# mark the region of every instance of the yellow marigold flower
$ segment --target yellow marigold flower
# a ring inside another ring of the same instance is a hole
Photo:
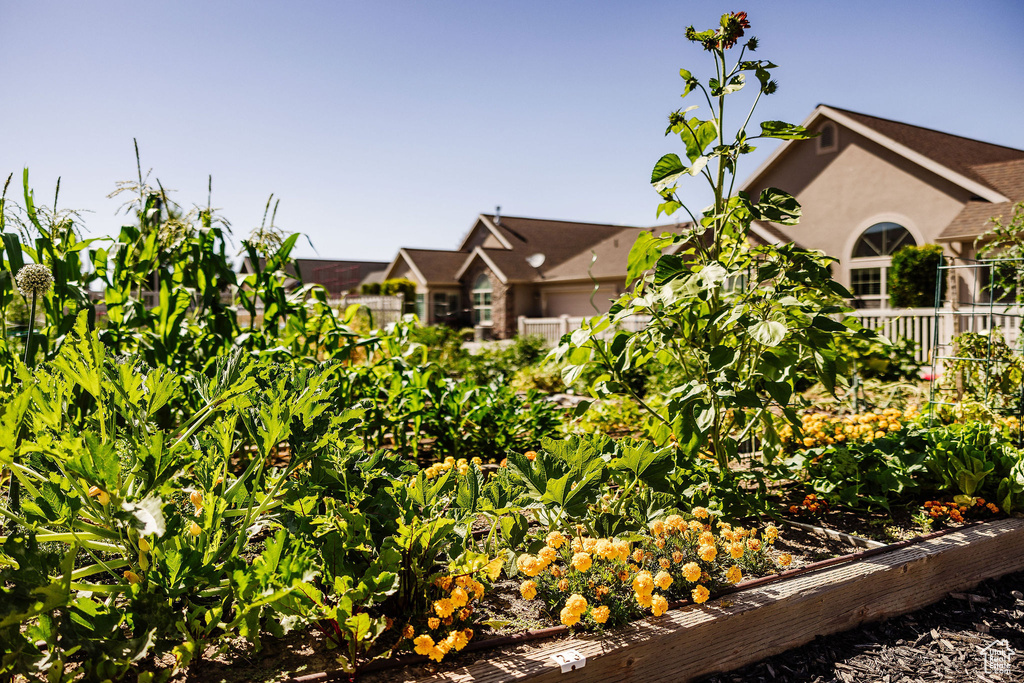
[[[412,639],[415,634],[415,630],[411,624],[406,624],[403,630],[402,636],[406,639]]]
[[[545,564],[550,564],[556,560],[558,556],[557,551],[553,548],[549,546],[546,546],[539,551],[538,556]]]
[[[595,594],[598,600],[601,600],[612,591],[606,586],[601,585],[596,587]]]
[[[730,544],[729,549],[730,556],[734,559],[739,559],[743,557],[744,553],[744,545],[740,542],[734,542]]]
[[[691,520],[688,525],[689,530],[695,532],[699,532],[703,530],[704,526],[703,524],[696,520]]]
[[[596,547],[597,543],[597,539],[587,537],[582,540],[582,551],[588,553],[592,554]]]
[[[482,465],[482,459],[478,456],[471,458],[472,463],[478,466]]]
[[[735,584],[739,583],[742,579],[742,572],[739,566],[734,565],[726,572],[726,578],[729,583]]]
[[[522,573],[531,578],[537,576],[543,569],[545,565],[535,557],[530,555],[522,555],[517,561],[517,566]]]
[[[536,581],[530,580],[521,584],[520,589],[521,596],[526,600],[532,600],[536,597],[537,589]]]
[[[668,608],[668,603],[665,597],[661,595],[653,595],[651,603],[652,614],[657,617],[660,616],[666,612]]]
[[[699,535],[698,540],[699,545],[715,545],[715,539],[713,533],[709,531],[704,531]]]
[[[569,586],[567,579],[563,578],[559,580],[557,585],[558,589],[563,592],[567,591]]]
[[[667,557],[663,557],[659,559],[659,565],[662,569],[666,569],[670,568],[671,564],[671,560]]]
[[[695,518],[700,519],[705,519],[709,517],[709,513],[707,509],[703,507],[697,507],[692,510],[692,514]]]
[[[623,569],[624,570],[620,570],[617,576],[620,582],[625,582],[628,580],[629,574],[627,570]]]
[[[629,542],[622,540],[615,540],[613,543],[617,559],[624,562],[628,559],[630,552],[630,546]]]
[[[642,563],[644,555],[643,551],[640,547],[634,550],[632,557],[633,561],[638,564]]]
[[[581,572],[586,572],[592,567],[592,560],[591,555],[585,552],[575,553],[571,562],[574,568]]]
[[[562,574],[562,569],[557,565],[552,566],[550,571],[553,578],[557,579],[561,578]]]
[[[777,558],[777,562],[780,566],[785,567],[789,566],[792,562],[792,555],[785,553],[781,553]]]
[[[457,471],[459,475],[464,476],[468,475],[469,471],[469,469],[468,465],[462,465],[457,468]]]
[[[462,649],[468,644],[468,640],[460,629],[459,631],[452,631],[445,640],[450,646],[450,647],[458,651]]]
[[[634,578],[632,585],[633,589],[638,592],[650,592],[653,588],[654,584],[654,580],[650,572],[645,570],[638,573]]]
[[[472,616],[473,612],[473,606],[467,606],[461,610],[458,614],[459,620],[463,621],[467,621]]]
[[[432,630],[436,630],[440,625],[440,620],[436,617],[429,617],[427,621],[428,628]]]
[[[562,624],[570,627],[579,622],[580,618],[578,614],[574,613],[566,607],[560,611],[560,619]]]
[[[670,515],[665,520],[665,524],[667,528],[673,531],[678,532],[684,531],[687,525],[684,518],[679,515]]]
[[[605,624],[610,616],[610,609],[606,606],[599,606],[592,611],[592,617],[596,624]]]
[[[433,608],[436,614],[441,618],[445,618],[451,615],[454,610],[454,606],[451,600],[447,598],[443,598],[433,603]]]
[[[444,464],[451,466],[451,465],[455,465],[457,461],[456,460],[453,456],[448,456],[443,460]]]
[[[735,535],[733,531],[728,529],[723,531],[721,535],[724,540],[728,542],[732,542],[735,538]]]
[[[693,583],[700,579],[702,571],[699,565],[694,562],[689,562],[682,567],[682,572],[686,581]]]
[[[755,552],[761,550],[761,541],[755,538],[750,538],[747,542],[747,547],[751,550]]]
[[[588,601],[581,595],[577,594],[573,594],[566,600],[565,607],[575,614],[579,615],[583,614],[586,610],[588,606]]]
[[[474,636],[474,632],[472,628],[465,628],[462,632],[468,643]]]
[[[442,590],[446,591],[450,590],[452,583],[452,579],[449,575],[437,578],[434,583],[438,587]]]
[[[672,557],[672,561],[676,564],[682,563],[685,558],[684,554],[679,550],[673,552]]]
[[[635,592],[634,596],[639,605],[644,608],[650,608],[652,604],[652,592]]]
[[[595,546],[594,551],[600,558],[608,560],[609,559],[614,559],[617,553],[613,544],[609,539],[599,539]]]
[[[415,653],[422,655],[427,655],[435,647],[433,639],[428,635],[420,635],[414,639]]]
[[[557,550],[562,546],[565,541],[565,537],[558,531],[553,531],[547,535],[545,544]]]
[[[710,596],[710,593],[707,588],[701,585],[697,585],[692,591],[691,596],[695,603],[700,604],[706,602]]]
[[[714,561],[717,556],[717,548],[713,545],[704,545],[699,547],[698,554],[703,561],[710,562]]]
[[[465,589],[460,586],[454,589],[451,594],[451,599],[455,608],[460,608],[465,606],[469,601],[469,596]]]
[[[657,587],[662,590],[667,590],[673,582],[673,578],[667,571],[660,571],[654,578],[654,582]]]
[[[436,662],[440,662],[448,652],[448,645],[443,641],[430,649],[428,655],[430,659]]]
[[[657,520],[650,525],[651,532],[656,536],[660,536],[664,534],[665,530],[665,526],[664,522],[660,520]]]
[[[764,533],[765,539],[769,544],[774,543],[778,536],[779,532],[777,528],[773,524],[769,524],[765,529]]]
[[[485,592],[485,588],[483,584],[479,581],[473,580],[471,588],[476,599],[482,598]]]

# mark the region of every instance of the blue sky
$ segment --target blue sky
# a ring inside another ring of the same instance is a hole
[[[90,234],[111,234],[125,219],[108,193],[135,174],[132,137],[138,138],[143,162],[183,204],[205,203],[207,174],[213,174],[214,205],[232,222],[237,240],[259,224],[268,194],[281,198],[278,225],[308,234],[315,248],[302,247],[304,256],[390,260],[399,246],[454,248],[477,214],[501,205],[504,214],[653,226],[658,199],[647,182],[655,160],[681,145],[663,135],[667,113],[683,105],[679,67],[707,74],[707,56],[682,38],[685,26],[711,27],[725,11],[746,10],[762,45],[757,54],[778,64],[779,92],[761,105],[754,118],[800,122],[821,102],[1023,149],[1024,66],[1019,40],[1024,21],[1024,4],[1016,1],[848,2],[755,1],[750,3],[573,0],[328,2],[18,2],[0,0],[0,81],[2,88],[0,174],[30,169],[38,199],[50,198],[58,175],[62,177],[61,206],[84,209]],[[696,182],[685,194],[697,210],[707,201]],[[748,174],[772,147],[766,144],[739,172]]]

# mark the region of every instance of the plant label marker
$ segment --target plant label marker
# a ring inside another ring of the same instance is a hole
[[[552,659],[561,667],[561,673],[567,673],[576,669],[584,668],[587,658],[575,649],[571,649],[552,655]]]

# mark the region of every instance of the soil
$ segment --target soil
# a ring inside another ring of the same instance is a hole
[[[923,681],[944,681],[950,683],[1024,681],[1024,571],[982,583],[968,593],[953,593],[938,603],[906,615],[831,636],[818,638],[809,644],[729,673],[705,678],[704,683],[766,683],[770,681],[820,683],[907,683]],[[1002,639],[1012,651],[1009,674],[986,672],[983,649],[1002,649]]]

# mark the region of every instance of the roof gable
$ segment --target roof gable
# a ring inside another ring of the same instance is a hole
[[[809,129],[823,119],[830,119],[983,199],[992,202],[1003,202],[1009,200],[992,180],[993,173],[979,172],[977,167],[992,164],[1002,164],[1024,160],[1024,151],[940,132],[925,128],[820,104],[802,124]],[[751,187],[791,149],[796,140],[790,140],[782,143],[740,187],[745,190]]]

